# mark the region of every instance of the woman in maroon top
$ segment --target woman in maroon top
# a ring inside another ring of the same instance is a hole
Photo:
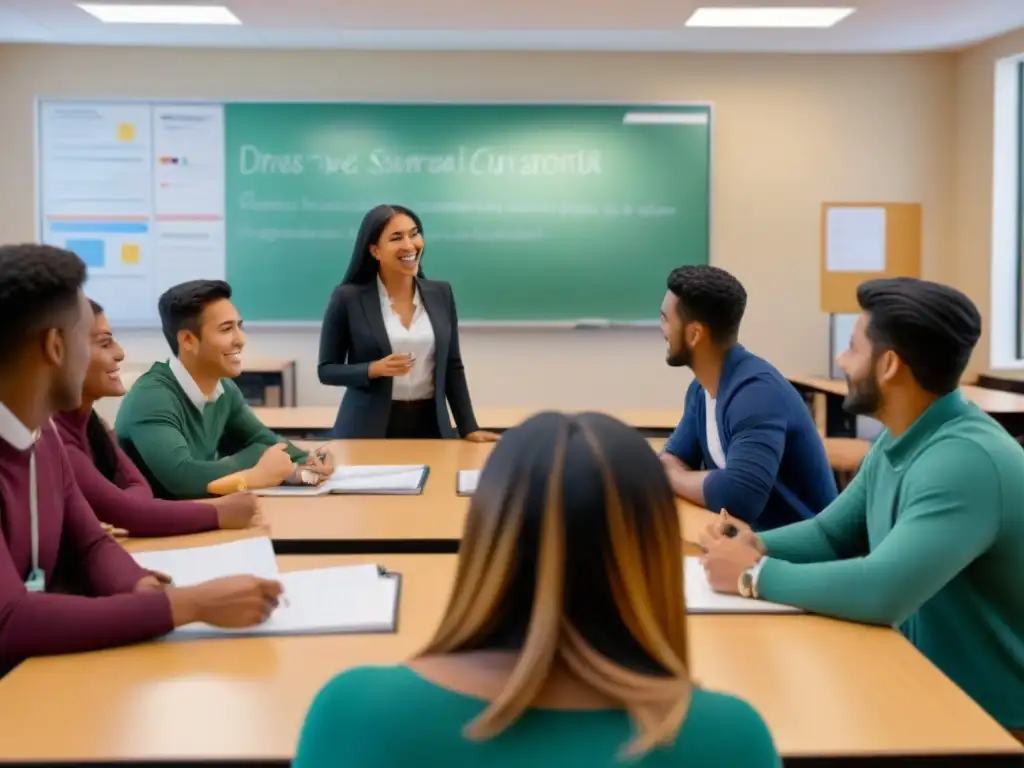
[[[244,528],[254,523],[256,512],[256,497],[248,494],[238,494],[202,501],[168,501],[156,499],[142,474],[111,437],[109,430],[93,408],[94,402],[104,397],[120,397],[126,392],[119,376],[119,366],[124,358],[123,350],[114,338],[102,307],[91,301],[94,317],[91,332],[91,359],[83,386],[82,406],[77,410],[59,412],[54,418],[72,466],[76,482],[98,518],[103,522],[125,530],[133,537],[153,537],[179,535],[224,528]]]

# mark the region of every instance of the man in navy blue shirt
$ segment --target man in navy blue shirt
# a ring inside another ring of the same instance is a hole
[[[709,266],[687,266],[674,270],[667,279],[668,290],[661,306],[661,327],[668,346],[667,361],[670,366],[691,368],[695,377],[686,394],[683,418],[668,440],[661,458],[676,494],[713,511],[725,510],[758,530],[767,530],[815,516],[837,497],[837,487],[818,431],[803,398],[778,370],[736,342],[746,303],[746,292],[737,279],[724,270]]]

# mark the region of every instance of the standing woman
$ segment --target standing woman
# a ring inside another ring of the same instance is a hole
[[[332,433],[333,438],[456,438],[449,419],[447,403],[451,405],[460,437],[476,442],[497,441],[497,434],[480,430],[474,416],[459,345],[457,312],[450,284],[424,278],[421,267],[424,244],[421,221],[413,211],[398,205],[379,205],[366,214],[360,226],[346,275],[331,297],[321,330],[318,376],[322,384],[346,387]]]

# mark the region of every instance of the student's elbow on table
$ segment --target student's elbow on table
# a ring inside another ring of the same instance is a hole
[[[711,471],[705,479],[703,487],[705,506],[715,512],[725,509],[732,515],[752,525],[762,513],[771,489],[755,479],[745,477],[740,473],[725,469]]]

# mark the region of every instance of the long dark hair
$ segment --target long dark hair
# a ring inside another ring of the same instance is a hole
[[[359,228],[346,274],[341,284],[365,284],[373,281],[379,271],[379,264],[370,253],[369,247],[378,243],[386,226],[396,215],[403,214],[411,218],[421,233],[423,229],[421,220],[413,211],[403,206],[394,204],[382,204],[371,209],[364,217]],[[421,260],[418,275],[420,279],[424,277]]]
[[[536,699],[556,663],[564,664],[576,677],[618,702],[632,715],[638,733],[629,750],[635,755],[672,740],[685,720],[692,690],[689,673],[680,524],[672,491],[656,454],[636,431],[606,415],[541,413],[506,434],[488,458],[472,500],[460,549],[457,573],[445,615],[422,655],[447,654],[486,649],[515,650],[519,656],[503,690],[468,726],[467,735],[478,740],[493,737],[512,724]]]
[[[93,409],[86,424],[86,436],[94,464],[104,477],[111,482],[116,484],[118,461],[115,449],[107,426]],[[104,313],[103,307],[96,302],[90,299],[89,302],[95,317]]]

